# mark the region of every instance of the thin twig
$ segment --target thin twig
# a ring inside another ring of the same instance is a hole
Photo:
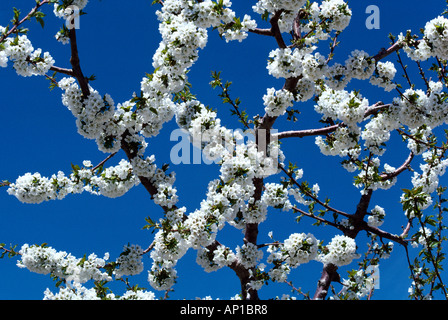
[[[15,32],[16,32],[17,28],[27,20],[29,20],[32,15],[42,6],[45,4],[49,3],[49,0],[43,0],[41,3],[37,2],[36,6],[21,20],[17,23],[5,34],[1,37],[0,38],[0,43],[4,41],[8,36]]]
[[[404,75],[408,83],[411,88],[413,87],[412,81],[411,81],[407,71],[407,66],[405,66],[401,58],[401,56],[399,50],[396,51],[396,52],[398,59],[398,61],[402,68],[404,73]]]
[[[306,216],[317,220],[321,222],[332,226],[343,231],[345,229],[344,227],[340,225],[329,221],[321,217],[315,215],[309,212],[307,212],[298,208],[294,206],[292,207],[293,211],[297,211],[299,213]]]
[[[292,173],[288,172],[286,169],[281,166],[278,167],[291,179],[291,181],[297,186],[298,186],[301,191],[306,195],[313,199],[314,201],[322,206],[328,210],[346,217],[350,217],[353,216],[349,214],[340,210],[334,208],[325,203],[324,203],[311,193],[305,190],[303,190],[302,186],[298,183],[292,175]]]
[[[414,153],[411,151],[408,157],[400,167],[394,171],[390,173],[386,173],[381,175],[380,176],[383,181],[389,180],[394,178],[404,171],[408,169],[410,164],[412,161],[414,157]]]
[[[341,123],[326,127],[314,129],[290,131],[281,132],[273,135],[274,138],[279,139],[287,138],[296,137],[300,138],[308,136],[325,135],[335,131],[340,127],[346,126],[342,121]],[[377,103],[371,107],[369,107],[365,113],[364,118],[365,119],[371,115],[376,113],[381,110],[389,108],[392,104],[381,104]]]
[[[75,75],[74,74],[72,69],[67,69],[55,66],[53,66],[49,69],[52,71],[67,75],[71,76]]]
[[[115,156],[117,152],[115,152],[111,154],[97,165],[90,170],[93,172],[97,169],[102,166],[110,159],[114,156]]]

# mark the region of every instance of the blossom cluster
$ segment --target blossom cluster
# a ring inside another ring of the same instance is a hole
[[[252,7],[253,11],[261,15],[268,13],[271,18],[276,12],[283,11],[278,22],[281,32],[288,32],[292,29],[292,25],[295,17],[297,13],[304,5],[306,1],[304,0],[293,1],[291,0],[260,0]]]
[[[364,145],[368,148],[369,151],[376,155],[382,155],[385,151],[384,144],[389,140],[391,136],[390,132],[393,130],[398,129],[400,125],[396,116],[392,109],[388,111],[380,113],[373,117],[364,125],[364,129],[361,133],[361,137],[364,141]]]
[[[370,83],[379,87],[383,87],[385,91],[389,92],[397,87],[397,85],[391,81],[394,78],[397,71],[393,63],[389,61],[385,62],[378,62],[376,66],[375,73],[370,79]]]
[[[276,183],[265,183],[265,190],[262,196],[261,200],[268,206],[283,210],[284,211],[288,211],[293,207],[289,199],[289,194],[288,189],[280,184]]]
[[[143,252],[142,248],[138,245],[125,245],[123,251],[120,255],[116,261],[119,266],[118,270],[115,270],[114,273],[116,278],[120,278],[125,275],[135,275],[141,273],[143,270],[143,265],[142,258]]]
[[[268,177],[277,172],[284,159],[278,142],[273,141],[263,150],[253,141],[241,144],[236,143],[243,136],[224,127],[216,112],[188,95],[179,98],[179,93],[189,93],[187,74],[208,42],[208,28],[216,29],[228,41],[242,41],[258,24],[248,15],[237,19],[229,0],[214,1],[164,0],[162,8],[157,12],[161,42],[153,57],[152,64],[154,71],[143,78],[140,84],[140,95],[134,93],[132,99],[116,104],[109,94],[102,95],[89,84],[87,94],[73,76],[64,78],[56,84],[62,91],[62,102],[75,116],[79,135],[96,141],[98,149],[106,153],[115,153],[125,146],[130,161],[122,160],[115,166],[94,168],[89,160],[83,162],[84,167],[73,166],[73,171],[68,177],[61,171],[48,178],[38,173],[27,173],[9,185],[8,193],[27,203],[39,203],[86,191],[112,198],[122,196],[145,177],[154,188],[152,199],[164,209],[164,217],[152,225],[156,230],[150,253],[152,265],[148,273],[148,282],[156,290],[168,290],[177,281],[177,261],[191,248],[197,250],[197,262],[207,273],[230,265],[246,268],[250,277],[249,288],[259,290],[264,282],[254,274],[264,272],[263,253],[259,245],[246,241],[232,249],[216,242],[217,233],[227,224],[239,229],[266,221],[269,207],[289,211],[294,208],[289,197],[304,205],[314,205],[311,195],[318,197],[319,185],[315,184],[307,194],[302,190],[277,183],[265,183],[256,195],[256,180]],[[391,131],[404,125],[414,134],[424,138],[408,139],[408,148],[416,154],[421,154],[424,162],[420,167],[421,173],[415,172],[412,181],[414,187],[423,187],[422,192],[430,194],[437,188],[439,176],[445,173],[448,160],[443,160],[442,151],[428,151],[427,140],[433,129],[447,122],[447,100],[443,92],[443,84],[429,81],[427,92],[413,88],[408,89],[389,106],[367,119],[369,101],[358,92],[344,90],[352,79],[365,80],[389,92],[398,87],[393,80],[397,72],[394,63],[376,61],[366,51],[354,50],[343,63],[328,64],[331,59],[316,51],[318,41],[329,39],[333,31],[337,34],[349,25],[352,12],[345,0],[324,0],[319,3],[302,0],[258,0],[252,10],[266,18],[277,15],[280,32],[291,32],[298,12],[304,13],[300,21],[302,33],[293,39],[293,46],[271,50],[267,65],[268,73],[276,78],[297,78],[296,87],[290,90],[269,88],[263,98],[264,110],[269,117],[283,116],[295,102],[305,102],[316,96],[314,110],[322,116],[322,123],[338,123],[338,127],[324,138],[318,135],[316,144],[324,155],[348,156],[344,166],[349,171],[361,170],[354,185],[372,189],[391,187],[397,179],[378,180],[380,159],[372,156],[366,168],[356,162],[361,152],[361,142],[375,156],[381,156]],[[51,274],[67,281],[67,286],[55,294],[47,289],[44,299],[98,299],[98,293],[81,285],[90,280],[103,281],[143,272],[142,249],[139,245],[127,245],[115,263],[114,273],[100,271],[106,266],[108,255],[101,259],[94,254],[80,259],[44,246],[23,245],[19,266],[38,273]],[[220,163],[219,177],[209,183],[205,197],[198,208],[187,214],[187,207],[177,207],[178,199],[174,173],[169,174],[155,165],[155,156],[144,156],[148,145],[146,139],[157,135],[165,123],[175,117],[179,127],[188,133],[193,145],[201,149],[206,158]],[[359,257],[355,240],[345,235],[337,235],[325,247],[310,233],[293,233],[286,240],[269,244],[267,262],[274,266],[266,273],[272,281],[284,282],[292,269],[313,260],[344,267]],[[8,61],[14,62],[14,68],[21,76],[44,75],[53,67],[54,61],[50,54],[34,47],[25,35],[4,40],[0,53],[0,67],[6,67]],[[439,17],[427,23],[422,40],[418,42],[402,35],[399,40],[410,57],[415,60],[425,60],[431,56],[448,59],[448,19]],[[359,299],[370,292],[373,282],[362,270],[344,280],[342,293]],[[107,293],[106,299],[154,299],[154,293],[141,290],[129,290],[122,297]],[[385,217],[385,210],[377,204],[367,216],[367,224],[374,228],[381,226]],[[74,12],[62,5],[54,4],[54,15],[66,19]],[[372,249],[386,258],[393,247],[391,243]],[[88,0],[75,0],[70,3],[81,10],[87,5]],[[61,31],[55,37],[64,44],[69,42],[68,35]],[[394,173],[395,168],[384,163],[384,174]],[[340,224],[352,229],[349,219],[344,219]],[[421,236],[414,240],[424,246],[426,242]],[[300,179],[304,172],[297,170],[295,179]],[[0,35],[6,28],[0,27]]]
[[[101,195],[112,198],[121,196],[134,186],[140,183],[137,177],[133,174],[132,167],[129,162],[123,159],[118,165],[106,168],[102,173],[96,174],[88,167],[79,168],[75,167],[73,172],[68,177],[60,170],[57,175],[54,174],[49,178],[43,176],[39,173],[28,173],[17,178],[16,182],[10,184],[7,193],[14,196],[20,201],[26,203],[32,203],[36,204],[46,201],[65,198],[69,194],[77,194],[86,191],[97,195]],[[90,160],[83,163],[91,166]]]
[[[343,122],[344,126],[340,126],[330,135],[325,139],[321,136],[316,137],[315,141],[324,155],[334,155],[345,156],[350,155],[355,158],[359,153],[359,140],[361,135],[361,131],[358,125],[364,120],[364,116],[369,106],[369,101],[356,92],[350,92],[343,90],[335,90],[324,86],[324,89],[319,97],[315,106],[315,111],[323,115],[321,120],[338,120]]]
[[[382,225],[384,221],[385,215],[385,209],[377,205],[371,210],[371,215],[369,215],[368,220],[367,222],[369,226],[374,227],[378,227]]]
[[[267,90],[267,94],[263,98],[265,107],[265,111],[269,116],[273,117],[277,117],[282,115],[286,113],[287,108],[293,106],[294,97],[292,93],[287,90],[283,89],[276,91],[274,87]]]
[[[422,156],[424,163],[420,164],[421,173],[415,172],[411,180],[414,188],[422,187],[422,191],[428,194],[434,193],[439,184],[439,177],[444,175],[445,172],[448,165],[448,159],[441,159],[441,155],[442,151],[440,150],[434,151],[430,150],[423,153]],[[427,207],[431,204],[428,200]]]
[[[187,74],[188,70],[198,58],[198,50],[205,47],[208,38],[206,27],[216,27],[222,23],[227,24],[233,21],[229,15],[234,17],[234,13],[227,7],[232,4],[228,1],[223,2],[219,11],[214,3],[210,0],[193,4],[187,1],[165,1],[162,10],[156,12],[160,21],[159,29],[162,39],[160,45],[153,57],[153,66],[155,70],[141,81],[141,96],[134,95],[134,98],[121,104],[115,105],[111,97],[107,94],[102,97],[98,92],[91,87],[89,96],[84,99],[80,88],[73,78],[63,78],[58,85],[63,91],[63,104],[68,107],[76,118],[79,133],[89,139],[95,139],[100,150],[110,153],[115,152],[120,149],[124,133],[129,131],[128,139],[141,145],[140,154],[144,152],[145,141],[143,137],[151,137],[157,135],[165,122],[171,120],[177,107],[172,100],[172,94],[182,91],[187,82]],[[248,16],[242,21],[246,28],[255,27]]]
[[[359,270],[355,272],[350,272],[348,279],[343,279],[342,283],[343,287],[341,291],[338,295],[344,297],[344,299],[353,300],[359,300],[367,295],[371,293],[374,288],[375,283],[374,282],[374,278],[372,274],[370,274],[364,270]],[[339,299],[336,296],[335,299]]]
[[[283,243],[275,242],[269,246],[268,251],[270,254],[266,261],[274,265],[268,272],[270,279],[276,282],[284,282],[287,278],[289,273],[300,265],[307,263],[313,260],[321,262],[324,264],[333,264],[337,266],[341,266],[349,264],[354,259],[360,258],[356,251],[356,245],[355,240],[346,236],[339,235],[335,236],[327,246],[321,247],[320,241],[316,239],[314,235],[302,233],[292,233]]]
[[[318,242],[316,238],[312,234],[298,233],[293,233],[284,241],[283,245],[279,246],[270,246],[270,255],[267,262],[280,261],[284,261],[290,268],[295,268],[301,264],[309,263],[308,262],[317,258],[318,246]]]
[[[323,120],[331,119],[335,120],[338,119],[342,121],[345,125],[351,129],[357,128],[357,124],[362,121],[369,105],[369,101],[356,92],[348,92],[344,90],[333,90],[328,88],[322,92],[315,106],[316,112],[323,114]]]
[[[336,235],[326,247],[325,251],[319,254],[319,260],[325,264],[332,264],[338,266],[342,266],[350,264],[352,260],[360,257],[360,255],[356,253],[356,249],[357,249],[355,240],[349,237],[341,235]]]
[[[442,93],[443,87],[442,83],[438,82],[438,83],[432,81],[428,84],[431,92],[428,94],[420,89],[408,89],[404,92],[402,97],[398,97],[394,99],[394,104],[398,110],[397,111],[397,117],[401,123],[412,129],[420,127],[424,125],[433,129],[443,124],[447,124],[447,110],[448,102],[443,97]]]
[[[102,298],[98,296],[96,288],[87,288],[76,282],[72,287],[60,287],[59,292],[53,293],[50,289],[46,289],[44,293],[44,300],[101,300]],[[121,296],[117,296],[113,293],[109,293],[103,298],[108,300],[155,300],[155,296],[153,292],[149,291],[141,290],[128,290]]]
[[[235,253],[233,253],[231,249],[223,245],[219,245],[213,252],[206,248],[199,248],[196,261],[201,267],[203,267],[204,271],[209,272],[215,271],[225,266],[227,266],[237,261],[236,259]],[[212,260],[209,256],[213,256]]]
[[[69,282],[73,282],[82,284],[92,279],[98,281],[108,281],[112,280],[108,273],[100,271],[100,268],[104,267],[106,262],[109,258],[109,253],[102,258],[98,258],[95,254],[91,254],[86,258],[77,258],[64,251],[58,251],[50,247],[24,244],[19,252],[21,258],[16,265],[22,268],[26,268],[32,272],[43,274],[51,274]]]
[[[241,246],[242,247],[237,246],[236,251],[236,256],[239,262],[240,263],[246,268],[250,268],[255,267],[258,262],[263,256],[263,251],[259,250],[256,245],[255,245],[251,243],[247,243]]]
[[[433,234],[433,231],[427,227],[420,227],[419,230],[413,237],[414,238],[411,244],[414,248],[420,245],[427,247],[431,245],[432,240],[431,238]]]
[[[448,19],[439,15],[438,17],[427,22],[423,31],[423,37],[419,42],[409,36],[410,30],[406,36],[401,33],[398,38],[409,58],[416,61],[424,61],[432,57],[437,57],[444,60],[448,59]]]
[[[201,202],[200,208],[184,216],[185,208],[177,209],[172,208],[166,212],[166,218],[159,223],[167,227],[157,233],[155,239],[155,246],[151,253],[153,265],[149,275],[149,280],[153,287],[159,290],[167,289],[173,284],[176,277],[175,265],[190,247],[198,250],[197,261],[207,271],[213,271],[236,262],[246,266],[253,266],[260,258],[261,251],[249,243],[237,248],[235,254],[228,247],[220,246],[211,252],[208,248],[215,241],[217,233],[227,223],[241,229],[247,223],[259,223],[265,220],[268,205],[279,205],[281,201],[275,204],[273,196],[265,196],[259,201],[254,201],[253,195],[255,188],[252,179],[265,173],[263,170],[255,170],[257,161],[261,161],[255,146],[240,145],[235,148],[235,156],[228,153],[220,154],[223,156],[220,179],[213,180],[209,184],[206,199]]]
[[[14,38],[8,37],[1,43],[3,47],[0,51],[0,67],[7,67],[8,60],[13,61],[13,67],[18,75],[25,77],[36,75],[45,75],[55,62],[51,55],[47,52],[42,53],[42,48],[34,49],[33,45],[26,35],[21,35]],[[0,34],[4,33],[6,29],[0,25]]]
[[[155,239],[155,246],[151,253],[153,265],[149,274],[149,281],[157,290],[164,290],[173,284],[177,274],[174,268],[177,262],[189,248],[198,250],[197,261],[207,271],[213,271],[233,263],[239,263],[249,268],[255,266],[262,252],[250,243],[237,247],[235,253],[228,247],[220,246],[211,251],[208,247],[215,242],[217,232],[227,223],[241,229],[247,223],[261,223],[266,217],[268,206],[285,206],[281,199],[276,200],[277,194],[267,191],[261,199],[256,201],[253,197],[255,187],[253,182],[254,178],[263,177],[270,174],[273,162],[282,159],[282,155],[275,142],[271,143],[264,152],[258,151],[255,142],[249,141],[244,144],[235,145],[235,140],[241,139],[237,132],[233,133],[229,130],[222,127],[216,112],[212,111],[195,99],[177,104],[176,119],[179,126],[189,133],[193,144],[200,148],[207,157],[212,159],[220,158],[220,178],[211,181],[208,186],[206,197],[201,203],[200,208],[184,216],[185,207],[180,214],[174,212],[181,209],[171,208],[160,222],[165,228],[157,233]],[[286,199],[288,194],[286,189],[283,199]],[[268,151],[271,157],[265,156]],[[279,158],[274,159],[273,155]]]
[[[58,251],[50,247],[24,244],[19,252],[21,259],[16,263],[20,268],[26,268],[32,272],[43,274],[51,274],[52,276],[64,281],[65,287],[60,285],[58,293],[54,293],[47,289],[44,293],[44,300],[100,300],[101,298],[96,288],[87,288],[82,285],[90,280],[99,282],[103,281],[108,282],[113,280],[109,272],[101,270],[105,268],[110,255],[107,252],[103,258],[99,258],[96,254],[91,254],[82,258],[77,258],[70,254],[64,251]],[[117,280],[124,275],[134,275],[140,273],[143,268],[141,260],[142,252],[140,246],[128,245],[117,260],[118,270],[114,270],[114,274]],[[117,296],[112,293],[108,293],[105,298],[109,300],[152,300],[156,297],[153,292],[133,288],[127,291],[121,296]]]
[[[309,32],[310,30],[314,30],[317,38],[324,39],[328,39],[328,33],[334,30],[341,31],[347,27],[351,19],[351,15],[352,13],[346,2],[342,0],[324,0],[320,5],[316,2],[313,2],[310,6],[310,20],[305,27],[304,32]],[[271,17],[277,12],[282,12],[278,22],[281,32],[290,32],[295,18],[300,9],[304,7],[307,4],[305,0],[296,1],[288,0],[259,0],[253,7],[254,11],[262,15],[266,13]]]
[[[363,120],[368,107],[368,100],[355,92],[348,93],[344,89],[352,79],[366,80],[370,78],[371,83],[382,88],[386,91],[390,91],[397,86],[393,81],[396,71],[394,64],[390,62],[377,62],[364,51],[360,50],[354,50],[343,64],[336,62],[330,67],[325,59],[319,52],[313,53],[315,46],[294,48],[276,49],[270,52],[267,68],[270,74],[277,78],[299,77],[295,95],[285,90],[268,89],[266,94],[263,98],[266,113],[271,116],[282,116],[295,101],[307,101],[315,95],[318,102],[315,109],[329,119],[343,121],[350,130],[343,128],[338,128],[333,136],[333,141],[324,141],[320,136],[315,140],[324,154],[341,155],[347,155],[348,150],[356,146],[361,133],[358,126]],[[375,148],[388,138],[389,131],[385,131],[382,136],[374,135],[367,137],[368,132],[364,134],[366,138],[366,145]],[[322,86],[318,80],[324,80],[326,85]]]

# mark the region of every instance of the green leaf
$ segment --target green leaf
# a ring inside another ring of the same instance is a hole
[[[18,24],[19,22],[20,10],[14,7],[13,9],[14,13],[14,16],[12,20],[10,21],[14,24]]]
[[[157,115],[158,115],[158,111],[153,107],[148,108],[151,110],[149,111],[151,111]]]

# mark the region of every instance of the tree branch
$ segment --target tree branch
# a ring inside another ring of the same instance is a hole
[[[398,169],[393,172],[385,174],[380,175],[380,176],[383,181],[392,179],[397,176],[404,171],[408,169],[410,164],[412,161],[414,157],[414,153],[412,152],[411,151],[408,157],[405,161]]]
[[[278,23],[278,21],[283,12],[283,10],[279,10],[278,12],[277,10],[270,20],[271,27],[271,31],[276,40],[279,47],[283,49],[287,47],[282,36]]]
[[[74,76],[74,73],[72,69],[68,69],[62,68],[55,66],[53,66],[49,69],[52,71],[56,72],[70,76]]]
[[[44,0],[40,2],[37,2],[35,7],[22,19],[17,23],[5,34],[1,37],[0,38],[0,43],[4,41],[8,36],[15,32],[16,32],[17,28],[27,20],[29,20],[32,15],[42,6],[45,4],[49,3],[49,0]]]
[[[369,226],[366,222],[362,229],[368,232],[370,232],[377,235],[382,238],[388,239],[398,243],[406,247],[408,243],[401,235],[395,235],[375,227]]]
[[[337,224],[329,221],[321,217],[315,215],[309,212],[307,212],[298,208],[294,206],[293,205],[292,209],[297,212],[308,217],[315,219],[325,224],[331,225],[332,226],[338,229],[342,230],[346,229],[340,225]]]
[[[271,29],[264,29],[257,28],[253,29],[249,29],[248,31],[252,33],[261,35],[270,36],[274,36],[274,34]]]
[[[88,84],[88,80],[85,78],[81,69],[80,62],[77,45],[76,29],[72,27],[69,31],[69,35],[71,51],[71,55],[70,62],[72,66],[73,70],[73,75],[77,80],[79,84],[84,98],[89,97],[90,91]]]
[[[397,42],[387,49],[383,48],[374,56],[373,57],[375,60],[376,61],[383,59],[396,51],[397,51],[402,48],[402,45],[398,42]]]
[[[299,187],[300,191],[301,191],[307,196],[308,196],[314,200],[314,201],[322,206],[328,210],[346,217],[351,217],[352,215],[334,208],[325,203],[324,203],[311,193],[306,191],[307,190],[301,190],[303,189],[302,187],[288,171],[281,166],[278,167],[291,179],[291,180],[295,185]]]
[[[340,282],[340,277],[338,273],[337,272],[338,267],[332,264],[327,264],[325,265],[324,265],[321,277],[318,282],[318,285],[315,293],[313,297],[313,300],[320,300],[325,299],[326,296],[328,292],[328,290],[331,284],[331,282]]]
[[[117,152],[111,154],[103,160],[97,165],[90,170],[93,172],[97,169],[102,166],[110,159],[114,156],[115,156]]]
[[[314,129],[300,130],[296,130],[281,132],[273,135],[274,138],[279,139],[296,137],[300,138],[308,136],[326,135],[337,130],[337,128],[345,126],[344,122],[327,127],[320,128]],[[364,115],[364,119],[376,113],[381,110],[388,108],[392,105],[390,104],[384,104],[378,103],[368,108]]]
[[[340,123],[335,125],[327,127],[315,129],[301,130],[291,131],[287,131],[279,133],[273,135],[274,138],[278,139],[289,138],[293,137],[302,138],[308,136],[310,136],[325,135],[335,131],[337,128],[341,127],[342,123]]]

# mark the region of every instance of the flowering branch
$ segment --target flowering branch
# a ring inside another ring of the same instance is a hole
[[[353,50],[344,65],[336,62],[330,66],[340,33],[349,25],[352,12],[344,0],[306,1],[259,1],[252,8],[270,23],[270,29],[260,29],[248,14],[241,21],[230,8],[230,1],[202,1],[154,0],[163,6],[157,12],[162,40],[153,58],[154,71],[141,80],[140,95],[133,94],[132,99],[116,105],[109,94],[101,95],[91,86],[82,71],[75,29],[62,29],[55,37],[62,43],[70,42],[72,69],[57,67],[47,51],[41,58],[41,49],[35,50],[19,26],[31,17],[41,18],[39,6],[57,1],[41,1],[23,20],[16,9],[11,31],[1,27],[0,67],[5,67],[8,60],[13,62],[15,70],[21,76],[42,75],[48,78],[63,91],[62,102],[75,115],[78,132],[86,138],[95,140],[100,151],[110,154],[94,168],[89,160],[83,162],[84,167],[72,165],[73,173],[66,177],[61,171],[50,177],[27,173],[14,183],[3,181],[0,186],[9,186],[7,192],[25,203],[38,203],[85,191],[110,197],[121,196],[140,182],[156,204],[163,209],[163,217],[155,222],[148,217],[145,229],[156,231],[153,242],[144,250],[138,246],[128,246],[116,261],[105,265],[103,259],[89,258],[97,266],[90,271],[95,286],[94,298],[111,298],[104,286],[114,272],[117,277],[136,274],[142,270],[141,256],[149,253],[153,263],[147,279],[155,289],[164,291],[166,299],[177,277],[176,264],[190,248],[198,251],[197,261],[207,272],[229,267],[240,281],[242,299],[257,300],[261,286],[268,281],[288,284],[298,292],[286,278],[291,270],[312,260],[323,262],[323,270],[314,295],[314,299],[325,299],[333,282],[342,283],[337,269],[359,258],[355,239],[362,230],[373,238],[369,251],[382,258],[391,252],[392,245],[382,243],[385,238],[404,246],[410,262],[407,243],[417,241],[428,245],[437,239],[439,244],[424,252],[432,256],[431,267],[436,270],[430,281],[431,293],[437,289],[437,278],[443,286],[440,271],[442,228],[440,220],[438,238],[425,228],[406,241],[416,215],[422,227],[434,221],[422,215],[422,206],[429,205],[431,195],[446,167],[446,146],[436,147],[431,130],[446,122],[446,64],[445,21],[428,23],[421,41],[409,33],[391,46],[372,56],[361,50]],[[252,122],[239,108],[239,99],[233,100],[215,72],[213,85],[221,88],[223,101],[229,103],[245,128],[254,123],[256,141],[237,145],[238,138],[222,125],[216,112],[200,103],[190,91],[187,74],[206,44],[209,28],[216,29],[228,41],[245,39],[248,33],[274,37],[277,47],[269,53],[268,74],[285,80],[281,89],[269,88],[263,98],[265,114]],[[220,159],[220,176],[209,183],[206,198],[195,211],[187,213],[186,207],[179,207],[173,174],[166,174],[167,167],[157,168],[154,154],[145,158],[146,139],[157,135],[164,124],[174,118],[180,128],[193,137],[207,135],[210,141],[192,141],[209,160]],[[314,136],[322,154],[349,157],[341,163],[350,172],[360,169],[353,186],[364,187],[353,214],[332,207],[329,200],[321,201],[318,184],[310,188],[306,182],[299,183],[303,172],[292,167],[287,170],[283,167],[284,153],[273,155],[282,145],[270,142],[276,139]],[[404,192],[413,200],[412,209],[403,201],[408,223],[401,236],[379,229],[385,215],[384,209],[376,206],[369,211],[374,189],[391,187],[398,175],[409,169],[415,155],[421,152],[425,165],[419,166],[423,173],[412,178],[415,189]],[[315,225],[325,224],[342,231],[325,246],[310,233],[293,233],[285,240],[258,244],[259,225],[273,208],[296,213],[316,220]],[[20,253],[25,256],[22,265],[33,271],[48,272],[32,261],[50,261],[52,273],[68,286],[57,295],[46,292],[46,298],[80,295],[89,290],[81,286],[83,279],[68,287],[75,274],[53,273],[67,261],[49,259],[61,255],[51,248],[24,245]],[[315,97],[315,108],[327,127],[270,134],[277,119],[287,113],[289,121],[298,110],[288,109],[296,102],[305,102]],[[411,87],[403,93],[393,80],[397,71],[393,63],[379,61],[402,49],[415,61],[427,88],[426,92],[415,90],[400,55],[399,62]],[[379,169],[383,148],[394,130],[407,141],[410,154],[397,170],[385,164],[383,174]],[[345,88],[351,79],[367,80],[388,92],[396,88],[400,95],[390,104],[377,103],[372,106],[358,91],[347,92]],[[243,229],[243,244],[233,251],[216,240],[217,234],[226,224]],[[437,61],[430,70],[437,72],[438,84],[428,79],[419,62],[434,56]],[[88,1],[72,0],[55,7],[54,14],[60,18],[67,18],[67,4],[83,8]],[[287,176],[281,178],[281,183],[267,183],[267,178],[281,172],[265,170],[272,160]],[[102,168],[121,149],[125,154],[119,165]],[[325,57],[316,51],[319,43],[330,39],[330,53]],[[266,261],[272,266],[268,272],[260,261],[265,250],[270,253]],[[346,291],[357,292],[344,281],[340,296],[351,297]],[[307,211],[291,205],[290,196],[308,207]],[[49,71],[69,76],[59,81],[45,74]],[[422,280],[416,265],[410,272],[415,282]],[[122,279],[128,290],[137,295],[138,289]],[[16,252],[0,245],[2,256]],[[84,267],[85,258],[76,260],[76,270]],[[283,34],[293,36],[288,46]],[[362,161],[359,157],[362,151],[369,153]],[[228,143],[236,149],[229,150],[223,144]],[[315,214],[315,205],[320,206],[319,214]],[[108,273],[97,273],[103,266]],[[360,139],[364,140],[365,150],[360,145]],[[376,247],[378,237],[383,245]],[[16,33],[15,39],[7,37]]]
[[[59,67],[55,66],[50,67],[50,70],[56,72],[70,76],[74,76],[74,74],[73,70]]]
[[[255,34],[269,36],[274,36],[274,32],[273,34],[272,29],[265,29],[256,28],[252,29],[249,29],[248,31]]]
[[[97,169],[101,167],[109,160],[116,155],[116,152],[111,154],[103,160],[97,165],[90,170],[93,172]]]
[[[314,215],[313,213],[307,212],[298,208],[294,206],[292,208],[294,212],[297,212],[308,217],[315,219],[323,223],[334,227],[341,230],[346,230],[344,229],[346,228],[341,225],[327,220],[319,216]]]
[[[351,215],[347,213],[340,210],[334,208],[323,202],[310,192],[302,187],[302,185],[298,183],[294,177],[292,172],[290,172],[281,166],[278,167],[289,177],[289,178],[305,195],[311,198],[317,203],[324,207],[326,209],[340,215],[347,217],[351,217]]]
[[[380,229],[379,228],[370,226],[366,223],[362,225],[362,230],[378,235],[379,237],[394,241],[406,247],[408,245],[408,241],[405,240],[402,235],[395,235]]]
[[[341,123],[336,124],[326,127],[315,129],[302,130],[298,130],[286,131],[271,135],[276,139],[290,138],[295,137],[300,138],[308,136],[326,135],[336,130],[341,127],[345,126],[344,122],[339,122]],[[386,104],[378,103],[368,108],[364,115],[364,119],[377,112],[389,108],[392,104]]]
[[[81,69],[79,56],[78,52],[76,32],[76,28],[71,28],[69,31],[70,44],[71,50],[71,55],[70,62],[72,66],[73,70],[73,76],[77,79],[82,91],[84,98],[88,98],[90,91],[87,78],[85,78]]]
[[[383,59],[393,53],[401,49],[404,46],[399,42],[398,42],[394,44],[387,49],[383,48],[374,56],[373,55],[373,59],[376,61],[379,61]]]
[[[381,175],[380,176],[382,180],[389,180],[394,178],[404,171],[408,169],[409,169],[410,164],[412,161],[414,157],[414,153],[412,152],[411,151],[408,157],[405,161],[399,168],[394,171],[389,173],[385,173]]]
[[[19,21],[16,21],[11,29],[0,37],[0,43],[2,43],[7,37],[16,32],[17,32],[18,27],[26,21],[28,20],[35,15],[38,9],[42,6],[48,3],[50,3],[50,0],[44,0],[40,1],[36,1],[36,5],[24,18]]]

